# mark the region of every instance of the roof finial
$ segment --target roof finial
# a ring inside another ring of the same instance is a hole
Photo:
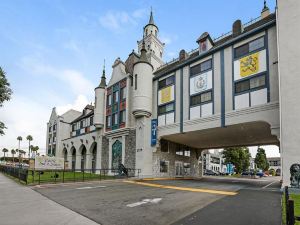
[[[268,8],[266,0],[264,0],[264,4],[263,11],[270,9]]]
[[[153,14],[152,7],[151,5],[151,10],[150,14],[149,23],[147,24],[154,24]]]
[[[101,88],[105,88],[106,87],[106,83],[105,70],[105,60],[104,58],[103,70],[101,80],[99,87]]]

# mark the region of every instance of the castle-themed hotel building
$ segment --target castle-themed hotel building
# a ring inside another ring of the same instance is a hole
[[[103,69],[100,84],[95,86],[95,103],[88,105],[80,112],[72,110],[58,116],[54,107],[47,125],[47,153],[65,158],[70,168],[83,169],[117,168],[121,163],[127,168],[141,169],[140,177],[174,177],[179,176],[202,177],[201,151],[208,149],[238,146],[249,146],[273,144],[278,146],[287,141],[280,138],[282,133],[282,124],[280,118],[284,118],[280,105],[283,96],[279,94],[280,87],[280,55],[278,50],[281,45],[280,32],[285,32],[277,27],[281,17],[272,12],[264,4],[260,17],[245,24],[238,20],[234,22],[230,32],[216,39],[212,38],[208,32],[203,32],[196,41],[197,48],[190,52],[180,51],[177,59],[167,63],[163,63],[164,45],[159,37],[159,28],[151,12],[149,21],[143,29],[143,37],[138,43],[138,52],[132,51],[124,62],[118,57],[112,66],[111,80],[106,81],[105,69]],[[293,163],[287,155],[286,167],[287,172],[288,164],[295,163],[300,157],[294,159]],[[289,178],[288,173],[283,172],[285,183]],[[282,7],[282,14],[286,13],[286,8]],[[284,72],[285,65],[283,61],[282,66]],[[282,150],[284,160],[286,153]],[[286,154],[294,154],[292,150]]]

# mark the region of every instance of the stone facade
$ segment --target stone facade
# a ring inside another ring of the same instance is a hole
[[[127,168],[135,168],[136,164],[135,160],[136,158],[136,131],[134,130],[130,130],[128,135],[125,138],[125,159],[124,166]]]
[[[102,143],[101,160],[101,167],[102,169],[109,168],[109,141],[104,135],[102,138]]]

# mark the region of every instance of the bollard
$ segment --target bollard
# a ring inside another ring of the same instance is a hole
[[[294,209],[294,201],[292,200],[288,200],[288,205],[289,217],[289,221],[288,225],[293,225],[295,224]]]

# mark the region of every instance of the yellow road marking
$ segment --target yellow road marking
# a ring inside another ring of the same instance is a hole
[[[144,178],[139,180],[144,181],[154,181],[159,180],[157,181],[162,180],[196,180],[193,178],[188,178],[184,177],[186,178]]]
[[[122,181],[128,183],[143,185],[146,186],[162,188],[169,189],[179,190],[183,191],[198,192],[214,194],[226,195],[230,195],[232,196],[237,194],[237,192],[223,191],[208,189],[200,189],[196,188],[182,187],[166,185],[155,184],[143,182],[131,181]]]

